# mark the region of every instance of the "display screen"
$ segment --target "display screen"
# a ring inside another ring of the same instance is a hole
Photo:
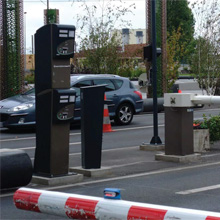
[[[69,55],[74,53],[74,39],[70,39],[68,40],[67,40],[58,45],[57,49],[57,53],[60,55]]]

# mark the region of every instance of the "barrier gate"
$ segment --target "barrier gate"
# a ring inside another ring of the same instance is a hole
[[[14,195],[14,204],[19,209],[27,210],[42,213],[55,215],[73,219],[103,219],[107,220],[118,219],[122,220],[126,219],[159,220],[179,219],[180,220],[220,220],[220,213],[188,209],[179,208],[164,206],[141,203],[120,200],[120,190],[116,189],[105,189],[104,194],[104,198],[65,193],[31,189],[27,188],[19,188]]]

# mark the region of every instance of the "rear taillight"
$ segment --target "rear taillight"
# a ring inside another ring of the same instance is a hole
[[[138,91],[134,91],[134,93],[138,95],[140,98],[141,100],[142,98],[142,93]]]

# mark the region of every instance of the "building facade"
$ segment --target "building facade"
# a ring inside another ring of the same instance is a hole
[[[146,44],[146,29],[132,29],[125,28],[121,29],[117,29],[112,32],[112,36],[114,34],[116,34],[118,38],[121,42],[122,46],[124,45],[137,44]]]

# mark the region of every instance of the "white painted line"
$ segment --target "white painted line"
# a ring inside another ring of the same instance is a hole
[[[115,151],[126,150],[135,149],[139,149],[139,146],[134,146],[130,147],[123,147],[114,149],[110,149],[102,150],[102,152],[110,152]],[[72,153],[68,155],[70,156],[76,156],[81,155],[81,152],[77,153]]]
[[[16,150],[31,150],[37,148],[34,146],[32,147],[28,147],[20,148],[16,148]]]
[[[134,127],[128,128],[114,129],[116,131],[120,131],[135,130],[147,128],[153,128],[153,126],[142,126],[140,127]],[[36,139],[36,137],[25,137],[27,138],[22,138],[6,139],[0,140],[0,142],[5,142],[14,141],[29,140]],[[70,137],[71,136],[81,135],[81,133],[70,133]],[[163,127],[164,125],[164,124],[162,125],[158,125],[159,127]]]
[[[211,186],[210,186],[198,188],[193,189],[189,190],[182,191],[178,192],[175,193],[177,194],[186,195],[195,193],[202,192],[215,189],[219,189],[220,188],[220,184],[215,185]]]
[[[80,142],[75,142],[73,143],[68,144],[70,145],[78,145],[82,143]]]
[[[134,178],[140,177],[153,175],[166,173],[171,172],[188,170],[193,169],[204,167],[206,167],[216,165],[220,165],[220,162],[214,162],[216,163],[212,163],[199,165],[192,166],[179,168],[170,168],[162,170],[147,172],[138,174],[134,174],[130,175],[117,177],[109,178],[98,180],[91,181],[87,182],[83,182],[74,184],[71,184],[63,186],[57,186],[45,188],[45,189],[49,190],[53,190],[67,188],[77,186],[89,185],[94,184],[106,182],[121,180],[125,179]]]
[[[208,111],[218,111],[220,109],[218,108],[214,109],[204,109],[194,111],[197,112],[203,111],[201,112]]]
[[[36,148],[36,146],[32,146],[34,147],[27,147],[21,148],[17,148],[15,149],[22,150],[31,150]],[[82,143],[80,142],[75,142],[73,143],[68,144],[70,145],[78,145]]]
[[[206,158],[207,157],[211,157],[220,155],[220,153],[217,153],[215,154],[204,155],[200,157]]]
[[[27,137],[25,138],[20,138],[6,139],[0,140],[0,142],[14,141],[28,140],[36,139],[36,137]]]
[[[6,139],[0,140],[0,142],[4,142],[15,141],[30,140],[33,140],[37,138],[35,137],[23,137],[25,138],[20,138]],[[81,133],[70,133],[70,136],[81,135]]]
[[[143,126],[139,127],[132,127],[128,128],[116,129],[113,130],[117,131],[121,131],[134,130],[142,129],[147,128],[153,128],[153,126]],[[163,123],[162,125],[158,125],[158,127],[163,127],[164,125]]]
[[[110,149],[102,150],[102,152],[106,152],[117,151],[124,150],[137,149],[140,147],[138,146],[134,146],[130,147],[125,147],[114,149]],[[77,156],[81,155],[81,152],[77,153],[70,153],[69,156]],[[31,160],[34,160],[34,158],[31,158]]]
[[[137,164],[148,163],[157,163],[161,161],[138,161],[140,162],[127,163],[129,164],[116,165],[110,166],[113,168],[117,168],[122,167],[129,166]]]
[[[176,168],[171,168],[155,171],[147,172],[143,173],[135,174],[124,176],[109,178],[98,180],[91,181],[78,183],[66,185],[60,186],[48,187],[42,188],[40,189],[48,190],[52,190],[63,189],[72,187],[89,185],[94,184],[108,182],[112,181],[116,181],[125,179],[134,178],[140,177],[153,175],[166,173],[171,172],[188,170],[193,169],[205,167],[217,165],[220,165],[220,162],[216,162],[212,163],[206,164],[192,166]],[[13,196],[14,193],[10,193],[8,194],[2,194],[1,193],[0,198],[11,196]]]
[[[70,136],[81,135],[81,132],[77,133],[70,133]]]

